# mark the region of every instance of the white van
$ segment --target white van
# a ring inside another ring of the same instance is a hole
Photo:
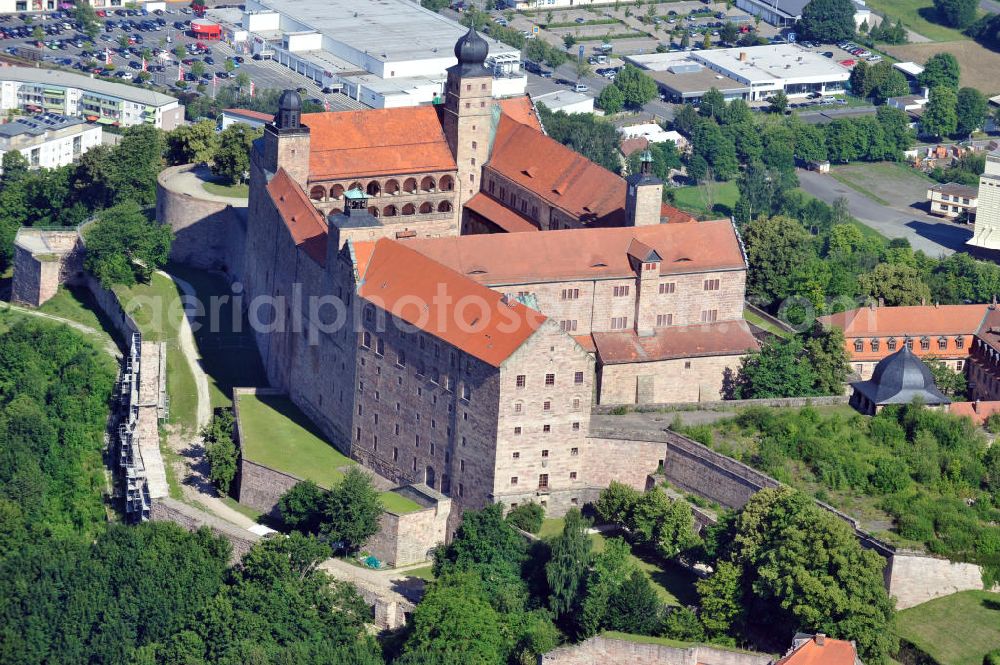
[[[577,83],[574,87],[574,92],[580,93],[584,93],[589,91],[589,86],[581,83]]]

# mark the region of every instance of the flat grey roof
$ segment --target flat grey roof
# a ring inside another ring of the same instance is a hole
[[[833,79],[848,80],[850,72],[834,60],[794,44],[778,44],[774,45],[692,51],[692,57],[738,76],[744,77],[751,81],[795,79],[810,77],[828,77]]]
[[[446,57],[452,57],[455,43],[468,29],[453,20],[424,8],[417,2],[409,0],[255,0],[246,4],[248,9],[256,5],[275,11],[328,37],[381,60],[392,61]],[[517,50],[484,36],[490,47],[490,53],[513,52]]]
[[[154,106],[164,106],[178,101],[176,98],[150,90],[82,75],[57,70],[27,67],[2,67],[0,71],[0,80],[17,81],[29,83],[77,88],[108,96],[115,97],[128,101]]]
[[[696,72],[676,74],[668,71],[651,71],[647,73],[659,84],[678,94],[684,94],[703,93],[714,87],[722,92],[750,92],[751,88],[747,85],[707,68],[702,68]]]

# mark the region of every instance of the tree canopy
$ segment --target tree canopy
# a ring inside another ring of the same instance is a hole
[[[944,86],[957,89],[959,85],[960,73],[960,66],[954,55],[943,51],[932,56],[924,63],[924,71],[918,76],[917,80],[920,85],[932,89],[939,86]]]
[[[138,282],[148,282],[153,272],[167,263],[173,236],[170,227],[150,220],[137,203],[129,201],[103,211],[94,225],[86,230],[85,235],[87,250],[84,264],[86,269],[99,280],[106,289],[115,284],[130,286]]]
[[[978,4],[975,0],[933,0],[933,4],[937,18],[942,24],[959,29],[964,29],[968,27],[976,20]]]
[[[811,0],[803,9],[799,29],[806,38],[826,43],[835,43],[852,38],[855,33],[855,26],[854,19],[855,9],[853,3],[849,0]]]

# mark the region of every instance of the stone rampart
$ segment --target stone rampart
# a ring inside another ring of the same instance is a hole
[[[55,295],[60,285],[76,280],[82,275],[83,263],[83,249],[76,229],[42,229],[25,227],[18,230],[14,242],[14,273],[12,283],[11,300],[15,303],[37,307]]]
[[[767,665],[775,659],[769,654],[724,649],[705,645],[674,646],[666,643],[653,642],[650,638],[637,637],[637,641],[607,636],[596,636],[576,645],[561,647],[538,657],[539,665],[655,665]]]
[[[247,530],[235,526],[215,516],[171,498],[166,497],[155,502],[151,510],[151,519],[155,521],[169,521],[177,524],[188,531],[195,531],[202,527],[208,528],[214,533],[226,539],[232,546],[231,564],[239,561],[261,537]]]
[[[139,326],[132,317],[125,310],[115,293],[102,287],[99,281],[88,274],[84,276],[83,282],[92,294],[97,304],[114,326],[120,339],[129,340],[134,333],[141,333]]]
[[[200,188],[208,171],[206,167],[187,164],[164,169],[157,178],[156,218],[159,222],[170,226],[175,235],[171,250],[171,260],[205,269],[220,270],[232,275],[241,275],[246,228],[244,220],[247,208],[247,200],[233,199],[227,201],[222,197],[212,196]]]
[[[430,560],[433,549],[446,541],[451,507],[451,499],[422,484],[399,487],[395,492],[416,502],[423,508],[410,513],[398,514],[388,510],[381,517],[379,531],[365,545],[366,550],[388,566],[395,567],[413,564]]]
[[[897,598],[897,609],[905,609],[939,597],[966,590],[984,590],[981,568],[975,564],[959,562],[953,562],[921,553],[897,551],[889,558],[885,574],[887,587],[892,595]],[[995,585],[992,590],[997,591],[1000,587]]]
[[[592,413],[600,415],[611,414],[624,408],[631,412],[639,413],[677,410],[694,411],[733,410],[754,406],[792,408],[797,407],[847,404],[850,398],[845,395],[831,396],[730,400],[721,400],[694,402],[651,403],[641,404],[596,404],[592,406]]]

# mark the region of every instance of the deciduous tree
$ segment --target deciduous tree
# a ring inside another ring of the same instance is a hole
[[[988,105],[986,97],[977,89],[969,87],[963,87],[957,92],[956,111],[956,134],[963,136],[967,136],[983,126],[988,113]]]
[[[85,258],[85,268],[100,281],[106,289],[116,284],[133,285],[138,281],[147,282],[154,271],[167,263],[173,235],[169,226],[150,221],[140,207],[135,202],[127,202],[106,210],[100,215],[98,221],[86,231],[87,252]]]
[[[954,55],[943,51],[932,56],[924,63],[924,70],[918,77],[918,83],[930,89],[940,86],[944,86],[957,89],[959,85],[960,73],[960,66]]]
[[[920,120],[920,128],[926,136],[941,137],[955,133],[957,128],[958,118],[956,111],[957,103],[957,94],[953,88],[941,85],[934,88],[930,91],[929,101]]]
[[[855,9],[853,3],[849,0],[811,0],[803,9],[799,29],[806,38],[826,43],[833,43],[852,38],[855,32],[855,24],[854,19]]]

